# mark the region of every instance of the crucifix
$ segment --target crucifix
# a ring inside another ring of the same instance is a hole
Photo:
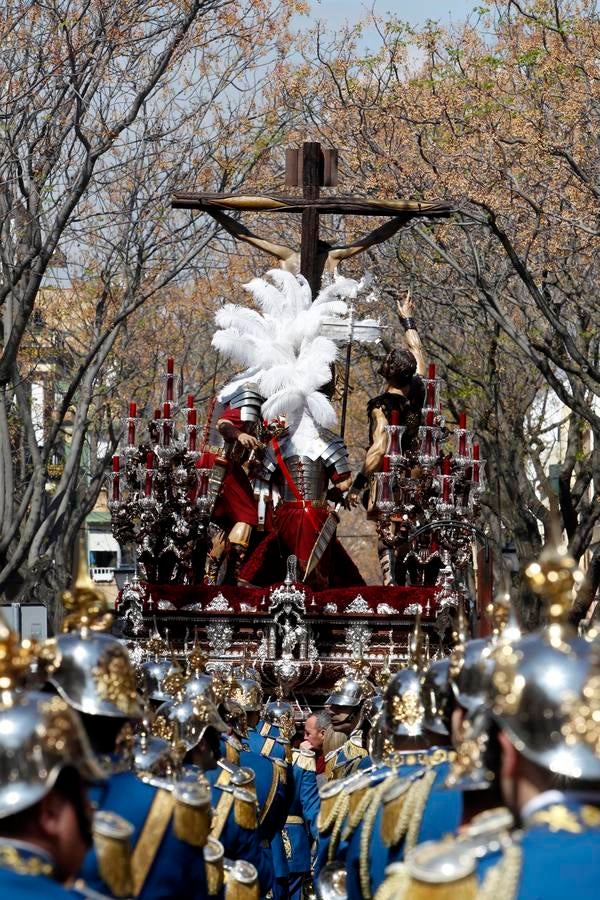
[[[315,297],[320,289],[323,273],[333,275],[341,261],[363,252],[372,246],[384,242],[415,217],[439,218],[448,216],[454,210],[450,203],[391,199],[374,200],[340,196],[321,197],[319,188],[337,185],[337,151],[332,149],[323,150],[319,142],[305,142],[301,150],[287,149],[286,154],[286,185],[302,187],[303,197],[272,195],[241,195],[222,193],[175,192],[172,197],[173,208],[200,210],[207,213],[235,238],[249,244],[279,260],[280,267],[296,274],[301,273],[307,280]],[[227,212],[286,212],[301,215],[301,242],[300,251],[258,236]],[[319,238],[319,220],[323,214],[378,216],[389,217],[387,222],[350,243],[335,245]]]

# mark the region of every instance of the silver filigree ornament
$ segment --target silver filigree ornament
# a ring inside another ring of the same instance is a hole
[[[363,598],[361,594],[358,594],[350,604],[346,608],[344,612],[348,614],[359,614],[372,615],[373,611],[369,606],[368,602]]]
[[[224,656],[231,647],[233,639],[233,630],[232,626],[226,623],[214,623],[208,630],[208,640],[212,655],[220,657]]]
[[[228,601],[220,591],[208,604],[206,607],[206,611],[227,612],[232,612],[233,610]]]

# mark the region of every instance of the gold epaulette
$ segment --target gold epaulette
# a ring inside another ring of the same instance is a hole
[[[320,834],[325,834],[329,832],[334,824],[339,801],[343,794],[343,788],[344,786],[342,781],[333,781],[323,784],[319,790],[320,802],[320,808],[317,820],[317,827]]]
[[[410,789],[415,780],[409,779],[396,778],[384,793],[382,798],[383,806],[380,835],[384,846],[389,847],[396,846],[407,831],[412,805],[408,801]]]
[[[257,803],[255,795],[243,788],[235,788],[233,793],[234,801],[234,819],[236,824],[248,830],[256,830],[258,826],[258,820]]]
[[[292,752],[292,764],[304,770],[309,771],[316,772],[316,766],[315,755],[313,751],[295,749]]]
[[[240,761],[241,744],[238,742],[234,742],[230,736],[225,743],[226,759],[229,761],[239,765]]]
[[[206,872],[207,892],[210,897],[219,895],[223,886],[224,876],[224,848],[220,841],[211,836],[203,850]]]
[[[237,860],[226,865],[225,882],[225,891],[224,896],[225,900],[259,900],[260,895],[260,891],[257,868],[246,860]]]
[[[420,845],[407,854],[405,859],[406,881],[402,894],[396,895],[405,900],[475,900],[477,893],[477,882],[475,857],[469,852],[460,852],[458,842],[452,838],[446,841],[432,841]]]
[[[269,723],[265,722],[264,722],[260,729],[259,733],[262,737],[266,737],[270,735],[270,729],[271,727]]]
[[[93,838],[99,874],[110,890],[112,895],[117,898],[130,896],[134,889],[134,879],[133,875],[131,838],[134,831],[134,826],[124,818],[113,812],[107,811],[98,811],[94,814],[93,825]]]
[[[341,750],[344,754],[347,760],[350,761],[356,759],[361,759],[367,756],[368,752],[359,741],[360,739],[351,735],[347,742],[342,746]]]
[[[396,775],[392,774],[382,782],[377,785],[370,793],[370,799],[365,809],[359,847],[359,874],[361,893],[364,900],[370,900],[371,896],[370,861],[371,843],[372,835],[377,814],[381,806],[381,800],[395,779]]]
[[[272,763],[277,767],[279,779],[280,782],[285,785],[287,782],[287,761],[277,758],[270,758]]]
[[[177,838],[195,847],[204,847],[207,842],[211,824],[211,794],[209,782],[205,781],[203,783],[183,782],[175,787],[173,793],[175,801],[173,820],[174,833]]]

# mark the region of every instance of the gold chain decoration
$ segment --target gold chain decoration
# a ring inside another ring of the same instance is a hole
[[[347,794],[342,791],[339,796],[335,806],[334,817],[334,824],[329,844],[327,858],[329,863],[334,861],[341,834],[342,826],[349,809],[349,798]]]
[[[369,900],[372,896],[370,879],[369,860],[371,839],[377,813],[381,805],[382,798],[390,783],[396,777],[392,774],[391,779],[387,779],[371,791],[370,803],[365,813],[360,839],[359,858],[359,873],[362,897]]]
[[[21,875],[29,875],[36,876],[43,875],[48,877],[52,877],[54,869],[51,863],[36,856],[27,857],[16,848],[9,845],[2,845],[0,848],[0,866]]]
[[[414,795],[414,806],[406,834],[405,843],[405,853],[416,846],[419,832],[425,807],[433,786],[436,777],[436,773],[430,769],[411,789]]]
[[[507,848],[498,864],[489,870],[480,889],[477,893],[476,900],[516,900],[522,865],[522,848],[517,844],[513,844]]]

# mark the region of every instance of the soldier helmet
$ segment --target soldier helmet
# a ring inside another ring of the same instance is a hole
[[[325,706],[337,706],[358,707],[368,697],[372,695],[374,689],[365,679],[360,678],[353,674],[342,676],[334,685],[333,690],[325,702]]]
[[[153,725],[153,732],[161,738],[173,741],[181,741],[188,751],[194,749],[199,743],[208,728],[212,728],[221,733],[226,733],[227,727],[221,717],[215,704],[205,699],[197,698],[195,699],[170,700],[158,708]]]
[[[450,729],[451,700],[452,696],[449,680],[450,661],[445,658],[432,661],[424,677],[421,692],[424,710],[423,725],[426,730],[442,735],[449,735]]]
[[[575,586],[583,577],[574,560],[551,539],[538,560],[527,568],[526,575],[533,590],[542,596],[546,602],[549,623],[539,634],[529,635],[512,643],[501,641],[494,653],[495,665],[493,676],[493,714],[500,727],[523,756],[552,773],[595,782],[600,781],[600,763],[598,733],[600,714],[600,652],[597,645],[578,637],[567,623]]]
[[[263,697],[261,685],[258,681],[246,676],[242,676],[234,679],[231,684],[229,691],[229,698],[240,704],[246,713],[253,712],[259,712],[261,708]]]
[[[384,711],[387,728],[392,735],[417,737],[422,734],[423,726],[424,708],[421,696],[422,675],[413,668],[408,668],[395,673],[391,679],[386,690],[384,700]]]
[[[263,717],[266,723],[279,729],[280,736],[286,740],[291,740],[296,731],[294,712],[292,704],[279,697],[267,703],[263,712]]]
[[[92,753],[87,737],[77,716],[61,698],[37,692],[27,692],[4,697],[0,710],[0,769],[2,776],[0,787],[0,819],[11,816],[34,805],[50,792],[62,770],[67,767],[76,768],[84,780],[100,780],[106,776]]]
[[[112,616],[107,610],[106,599],[90,579],[84,556],[80,551],[77,574],[72,589],[63,593],[62,600],[66,613],[62,628],[63,632],[55,640],[53,647],[55,653],[48,679],[69,704],[82,713],[112,717],[136,719],[141,717],[142,711],[137,697],[135,672],[124,643],[103,631],[110,627]]]

